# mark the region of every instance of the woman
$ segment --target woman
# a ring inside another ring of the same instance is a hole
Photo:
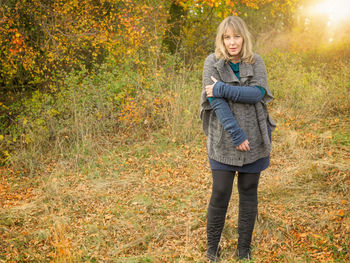
[[[269,166],[269,156],[271,149],[271,131],[276,127],[269,115],[266,105],[273,97],[267,83],[266,69],[262,58],[252,52],[251,36],[243,20],[235,16],[230,16],[223,20],[217,30],[215,53],[208,56],[205,61],[203,71],[203,87],[201,99],[201,118],[204,131],[207,137],[207,147],[213,180],[212,193],[208,207],[207,218],[207,257],[210,262],[220,261],[220,248],[219,244],[232,189],[234,177],[238,172],[238,181],[239,203],[237,255],[239,259],[251,259],[250,250],[252,234],[257,213],[257,190],[260,173]]]

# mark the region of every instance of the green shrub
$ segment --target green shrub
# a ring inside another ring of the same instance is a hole
[[[35,168],[44,160],[63,158],[76,160],[77,164],[103,148],[105,144],[122,143],[142,140],[150,136],[183,144],[203,139],[199,116],[201,85],[201,65],[196,65],[189,71],[176,56],[162,55],[157,67],[146,66],[139,68],[126,65],[122,67],[113,66],[112,61],[89,74],[85,69],[58,77],[63,80],[52,88],[53,93],[34,92],[30,98],[24,98],[11,106],[11,111],[16,112],[13,123],[1,134],[2,160]],[[331,116],[348,114],[350,108],[348,78],[350,70],[345,61],[334,66],[334,62],[325,61],[319,58],[319,63],[306,63],[309,53],[283,52],[276,50],[264,56],[268,72],[269,84],[275,99],[271,105],[274,111],[280,111],[285,115],[300,116],[319,119]]]
[[[25,98],[13,106],[18,113],[13,124],[8,128],[6,137],[17,142],[9,149],[3,150],[3,154],[8,153],[5,157],[16,163],[26,164],[34,162],[39,162],[46,153],[62,156],[70,155],[72,151],[76,151],[89,141],[93,147],[95,139],[100,136],[104,137],[116,131],[118,125],[116,121],[119,108],[126,96],[135,93],[134,77],[132,72],[125,73],[104,65],[93,74],[88,74],[84,67],[81,71],[75,71],[65,76],[58,87],[52,88],[59,90],[54,93],[43,93],[35,90],[30,98]],[[9,158],[11,149],[13,156]]]
[[[348,77],[350,76],[350,71],[344,60],[338,60],[339,63],[335,66],[336,61],[329,62],[321,59],[313,63],[308,62],[309,53],[283,52],[276,50],[264,56],[267,67],[270,87],[276,99],[274,103],[280,105],[285,109],[292,110],[301,114],[310,116],[323,117],[333,115],[346,114],[350,110]]]

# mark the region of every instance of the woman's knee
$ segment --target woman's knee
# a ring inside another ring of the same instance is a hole
[[[259,180],[260,174],[258,173],[251,174],[245,173],[240,173],[238,176],[238,189],[240,193],[247,194],[255,194],[257,191]]]
[[[211,204],[216,206],[217,207],[223,207],[227,206],[232,192],[232,188],[234,176],[233,172],[225,171],[213,171],[213,183],[212,194],[210,202]]]
[[[218,205],[221,204],[227,205],[225,204],[228,203],[231,196],[232,190],[233,189],[221,189],[213,188],[211,199],[211,202],[216,204],[216,206],[220,206]]]

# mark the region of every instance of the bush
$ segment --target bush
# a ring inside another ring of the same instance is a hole
[[[23,99],[18,103],[12,105],[16,116],[13,122],[3,136],[2,143],[9,140],[12,144],[2,145],[2,161],[30,168],[36,167],[45,160],[61,158],[72,158],[78,162],[83,161],[86,156],[91,156],[106,143],[123,143],[127,140],[132,141],[143,139],[156,131],[161,133],[163,138],[169,138],[181,142],[193,140],[200,131],[199,111],[199,102],[201,87],[199,70],[187,71],[174,56],[164,56],[162,65],[158,68],[144,67],[140,73],[138,68],[132,68],[126,64],[123,68],[105,64],[91,74],[84,68],[66,75],[58,76],[62,80],[58,86],[51,88],[52,93],[45,93],[38,91],[33,92],[31,97]]]
[[[104,149],[106,144],[120,144],[143,140],[149,137],[156,136],[173,142],[186,143],[203,140],[199,116],[199,104],[201,89],[201,65],[194,66],[190,71],[175,56],[163,55],[159,60],[158,68],[145,65],[142,69],[126,64],[122,67],[114,66],[113,60],[90,73],[84,69],[60,76],[63,81],[51,90],[59,90],[51,93],[34,92],[30,98],[25,98],[11,106],[15,116],[13,123],[0,138],[2,149],[2,160],[31,167],[35,167],[50,156],[55,159],[64,158],[76,160],[77,164],[90,156],[96,155],[97,149]],[[291,51],[280,51],[276,50],[263,56],[267,67],[270,88],[276,99],[271,104],[273,111],[281,111],[285,115],[299,115],[305,118],[323,118],[331,116],[348,114],[350,108],[347,77],[350,73],[346,62],[336,64],[319,59],[318,64],[306,63],[309,52],[298,53]]]
[[[264,56],[267,67],[270,87],[276,99],[275,101],[285,109],[292,110],[301,114],[316,117],[325,117],[331,115],[337,115],[346,114],[350,109],[348,85],[347,77],[350,73],[350,71],[344,60],[332,61],[323,60],[319,57],[315,56],[312,63],[310,63],[310,52],[300,53],[287,51],[283,52],[276,50]]]
[[[26,164],[33,162],[39,162],[42,156],[50,152],[52,155],[65,156],[70,154],[74,148],[76,150],[90,140],[91,144],[98,137],[105,137],[117,130],[118,109],[123,102],[124,98],[133,93],[135,88],[133,81],[132,71],[127,74],[121,72],[116,69],[112,70],[105,65],[92,74],[88,74],[85,68],[67,75],[60,84],[59,91],[55,93],[43,93],[39,91],[35,91],[30,98],[23,98],[20,103],[11,105],[18,113],[12,125],[8,128],[6,138],[17,143],[11,145],[10,149],[3,150],[3,160],[9,159],[9,150],[13,152],[13,156],[10,160],[17,163]]]

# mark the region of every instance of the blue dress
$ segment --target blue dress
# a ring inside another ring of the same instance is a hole
[[[210,158],[209,159],[210,166],[212,170],[220,170],[235,171],[245,173],[259,173],[269,167],[270,161],[270,156],[268,156],[257,160],[253,163],[245,164],[242,166],[236,166],[222,163]],[[229,62],[230,66],[234,73],[240,81],[239,68],[239,63],[233,64],[235,63]],[[271,130],[269,124],[267,124],[268,131],[271,142]],[[231,146],[234,147],[234,145]]]

